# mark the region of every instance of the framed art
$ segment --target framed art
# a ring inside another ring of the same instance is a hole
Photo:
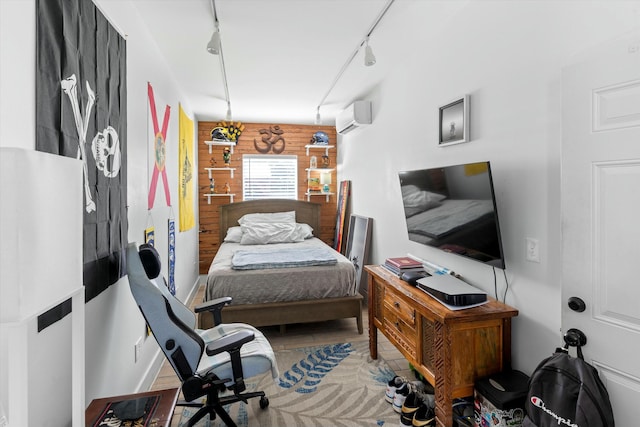
[[[439,146],[444,146],[467,142],[470,140],[469,135],[469,96],[465,95],[439,108]]]
[[[353,263],[356,270],[356,289],[366,298],[368,293],[367,285],[364,280],[364,273],[363,268],[369,261],[369,251],[373,220],[372,218],[356,215],[350,215],[349,231],[347,245],[345,256]]]
[[[337,209],[336,224],[333,244],[333,248],[337,251],[343,254],[346,246],[346,240],[343,239],[347,220],[347,215],[350,192],[350,180],[345,180],[340,182],[339,189],[338,204]]]

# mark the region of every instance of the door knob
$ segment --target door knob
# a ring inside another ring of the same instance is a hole
[[[564,341],[567,346],[578,347],[586,345],[587,341],[586,335],[580,330],[575,328],[570,328],[564,336]]]
[[[568,300],[568,305],[571,310],[578,312],[584,312],[586,308],[586,306],[585,301],[578,297],[573,296],[575,297],[570,297]]]

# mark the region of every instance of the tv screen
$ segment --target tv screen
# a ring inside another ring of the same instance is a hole
[[[500,268],[505,268],[490,165],[488,161],[428,169],[399,172],[403,204],[409,239],[413,241],[459,255]]]

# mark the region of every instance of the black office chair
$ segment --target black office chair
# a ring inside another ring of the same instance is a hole
[[[207,330],[195,329],[196,315],[170,293],[162,276],[160,258],[155,248],[146,244],[141,245],[139,251],[134,244],[129,244],[127,251],[127,269],[130,288],[135,300],[156,340],[181,381],[184,401],[177,405],[201,407],[190,419],[187,426],[192,426],[207,414],[213,420],[217,414],[226,425],[232,427],[236,425],[222,406],[239,401],[247,402],[249,398],[260,397],[260,406],[263,410],[270,404],[263,391],[246,392],[245,379],[271,370],[273,378],[277,378],[278,374],[273,351],[269,343],[261,332],[249,325],[243,324],[221,324],[221,310],[232,298],[221,298],[196,307],[196,312],[212,311],[216,326]],[[205,403],[192,402],[206,395]],[[233,394],[219,396],[228,388]]]

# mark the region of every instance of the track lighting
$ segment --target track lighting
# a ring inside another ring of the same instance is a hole
[[[365,35],[360,41],[340,70],[332,82],[329,88],[317,106],[316,124],[319,124],[320,120],[320,116],[319,109],[324,103],[326,99],[353,60],[357,55],[364,44],[365,48],[364,62],[366,66],[371,66],[376,63],[376,59],[371,48],[368,43],[369,41],[369,37],[373,32],[379,23],[395,0],[387,0],[387,2]]]
[[[208,44],[207,45],[207,51],[211,54],[218,55],[220,52],[221,41],[220,40],[220,34],[218,24],[216,21],[215,30]]]
[[[366,45],[365,49],[364,62],[365,66],[371,66],[375,64],[376,63],[376,59],[373,53],[371,46],[369,46],[369,37],[367,37],[366,40]]]
[[[213,17],[215,28],[214,32],[207,46],[207,51],[212,54],[216,55],[219,57],[221,72],[225,94],[225,98],[227,103],[226,120],[231,122],[232,116],[230,98],[227,78],[223,52],[220,34],[218,17],[216,9],[215,0],[211,0],[211,4]]]

